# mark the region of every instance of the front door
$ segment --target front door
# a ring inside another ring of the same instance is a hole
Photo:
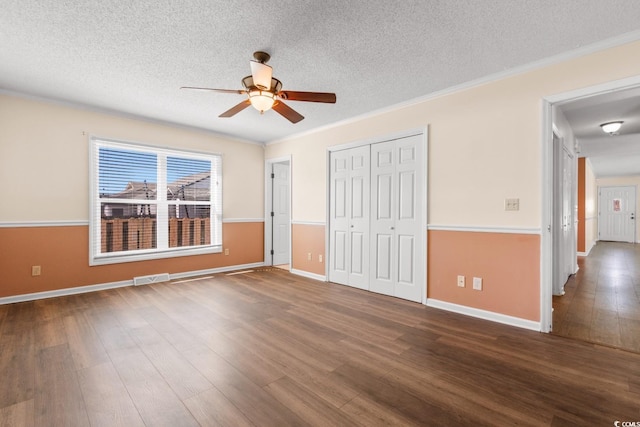
[[[635,230],[636,186],[613,186],[611,187],[601,187],[599,191],[599,240],[623,242],[635,242]]]

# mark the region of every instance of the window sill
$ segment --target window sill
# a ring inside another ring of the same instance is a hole
[[[153,260],[189,256],[209,254],[222,253],[222,246],[205,246],[207,247],[184,248],[162,250],[146,251],[139,251],[135,253],[128,253],[124,252],[107,254],[103,254],[96,256],[91,255],[89,261],[89,266],[94,266],[132,262],[146,261]]]

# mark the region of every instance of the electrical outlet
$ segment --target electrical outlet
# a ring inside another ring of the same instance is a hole
[[[309,252],[307,257],[308,261],[312,261],[312,254],[313,253]]]
[[[319,254],[319,262],[321,263],[323,262],[323,258],[322,254]]]
[[[460,287],[464,288],[465,286],[465,276],[461,275],[458,275],[457,278],[457,286]]]
[[[224,250],[224,255],[227,256],[229,255],[229,250],[230,249],[226,248]]]
[[[482,290],[482,278],[476,277],[474,277],[473,280],[473,289],[476,290]]]
[[[40,276],[41,274],[41,266],[37,265],[38,266],[33,266],[31,267],[32,271],[31,272],[32,276]]]

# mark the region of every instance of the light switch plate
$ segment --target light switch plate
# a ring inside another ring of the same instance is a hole
[[[482,278],[476,277],[474,277],[473,280],[473,289],[476,290],[482,290]]]
[[[505,211],[519,211],[519,198],[506,198],[505,201]]]

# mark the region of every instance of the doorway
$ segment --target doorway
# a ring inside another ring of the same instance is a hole
[[[289,158],[267,160],[265,167],[265,264],[287,270],[291,268],[291,162]]]
[[[563,253],[556,244],[563,234],[562,221],[557,218],[554,206],[558,203],[556,197],[563,190],[553,178],[560,155],[554,148],[554,127],[557,117],[557,108],[572,107],[574,116],[565,118],[576,154],[582,157],[601,160],[609,156],[623,156],[624,161],[609,161],[609,165],[619,175],[632,175],[623,167],[635,168],[640,162],[635,161],[637,153],[640,153],[640,147],[632,149],[634,135],[617,136],[616,144],[611,144],[610,136],[600,130],[600,124],[609,121],[600,116],[611,115],[615,109],[617,115],[633,112],[627,108],[620,108],[626,104],[635,102],[640,86],[640,76],[637,76],[543,98],[542,165],[542,222],[541,249],[540,326],[542,332],[550,332],[556,329],[552,323],[557,314],[553,309],[553,299],[565,297],[554,297],[554,283],[556,279],[554,263],[559,263]],[[588,138],[584,136],[587,132],[593,132],[592,141],[597,142],[589,155],[584,148]],[[581,257],[578,268],[589,268]],[[593,220],[598,218],[595,213],[587,224],[593,224]],[[629,132],[638,134],[637,130],[630,127]],[[574,279],[573,275],[566,287],[570,286]],[[582,120],[576,119],[576,115],[583,116]],[[584,273],[578,270],[577,277]],[[597,235],[594,227],[592,235]],[[574,262],[579,261],[575,256]],[[602,166],[607,166],[605,161]]]

